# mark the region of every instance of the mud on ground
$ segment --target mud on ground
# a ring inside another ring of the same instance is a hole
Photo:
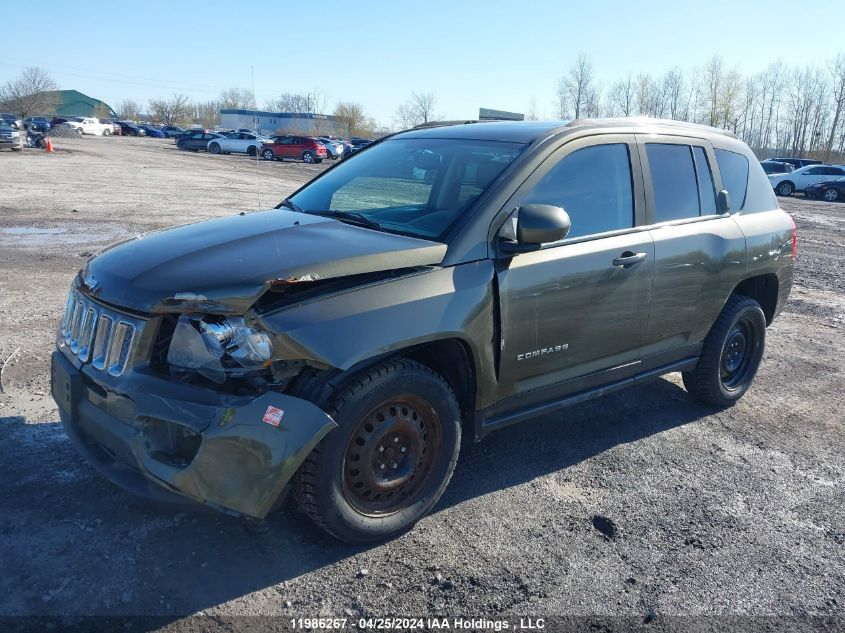
[[[271,206],[326,166],[178,152],[168,139],[88,138],[62,139],[53,155],[33,150],[0,154],[0,362],[19,350],[2,375],[5,393],[0,395],[0,596],[0,615],[146,614],[177,618],[197,612],[213,615],[278,614],[290,617],[384,615],[614,614],[647,617],[651,614],[842,615],[845,608],[845,414],[842,395],[845,316],[845,206],[794,198],[781,200],[799,228],[799,257],[792,299],[768,332],[767,352],[755,385],[737,406],[722,412],[690,401],[676,374],[528,424],[499,431],[480,444],[465,443],[454,479],[435,512],[404,537],[370,548],[349,547],[324,536],[290,503],[274,520],[270,535],[249,535],[234,520],[205,511],[158,506],[138,500],[99,477],[74,451],[62,433],[49,392],[49,358],[70,280],[89,253],[116,239],[160,227]]]

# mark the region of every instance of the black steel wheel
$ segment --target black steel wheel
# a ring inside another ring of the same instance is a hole
[[[686,389],[697,400],[718,406],[729,406],[736,402],[750,387],[761,362],[765,344],[766,319],[760,304],[752,298],[734,294],[728,301],[705,339],[696,368],[681,375]]]
[[[447,486],[458,456],[461,432],[459,407],[448,383],[430,368],[409,359],[396,359],[373,367],[351,378],[325,408],[339,426],[325,437],[303,463],[293,483],[298,504],[320,527],[341,540],[357,543],[385,540],[408,530],[433,507]]]
[[[442,441],[440,421],[433,407],[418,396],[403,395],[386,400],[366,415],[352,434],[347,445],[343,467],[343,483],[345,496],[354,507],[363,514],[374,516],[390,514],[403,508],[409,499],[414,499],[429,477],[436,462]]]

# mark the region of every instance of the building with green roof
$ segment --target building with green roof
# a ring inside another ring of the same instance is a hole
[[[116,114],[112,108],[104,102],[75,90],[58,90],[45,93],[49,98],[52,105],[51,113],[60,116],[116,118]]]

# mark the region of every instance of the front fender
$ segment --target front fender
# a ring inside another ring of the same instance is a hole
[[[274,333],[274,356],[281,360],[310,360],[320,364],[346,370],[370,359],[414,346],[448,338],[462,340],[471,350],[477,382],[479,406],[493,392],[489,386],[495,380],[493,347],[498,344],[495,322],[494,270],[492,260],[482,260],[452,267],[434,268],[419,273],[349,289],[258,317],[261,328]]]

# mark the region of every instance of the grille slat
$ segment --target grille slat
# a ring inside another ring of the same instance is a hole
[[[144,324],[140,321],[114,313],[88,299],[76,291],[72,291],[69,297],[60,332],[65,344],[73,354],[78,356],[83,363],[90,361],[95,369],[108,372],[111,376],[120,376],[128,365],[137,333]]]

